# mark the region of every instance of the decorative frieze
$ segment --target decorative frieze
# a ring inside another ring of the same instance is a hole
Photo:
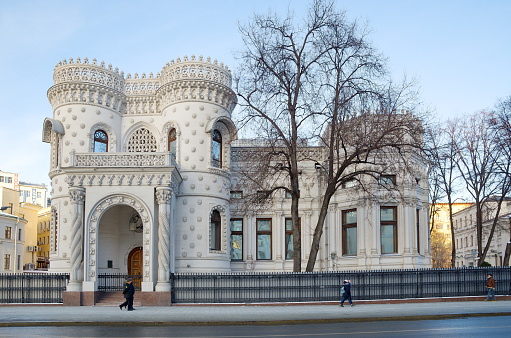
[[[183,59],[177,58],[176,61],[172,60],[163,67],[160,77],[162,85],[178,80],[187,79],[201,79],[216,82],[226,87],[230,87],[232,82],[232,76],[230,70],[222,63],[219,64],[217,60],[211,61],[210,57],[207,57],[205,61],[201,55],[197,59],[194,54],[189,58],[185,55]]]
[[[74,167],[150,167],[175,166],[169,153],[119,153],[115,154],[109,153],[84,153],[82,154],[74,154],[72,162]]]

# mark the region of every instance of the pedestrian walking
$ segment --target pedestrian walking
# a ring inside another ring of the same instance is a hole
[[[496,301],[495,290],[495,281],[492,275],[493,274],[488,274],[487,279],[486,287],[488,292],[487,291],[487,296],[485,300],[486,301],[490,301],[488,300],[493,299],[493,301]]]
[[[353,306],[351,295],[351,284],[350,280],[344,280],[343,284],[341,288],[341,295],[342,297],[340,302],[340,306],[343,307],[344,307],[343,303],[347,300],[350,305]]]
[[[133,307],[133,303],[135,291],[135,289],[132,283],[132,279],[131,278],[127,278],[125,283],[124,286],[123,293],[125,300],[125,302],[119,305],[119,306],[122,311],[123,306],[125,309],[127,305],[127,311],[131,311],[135,310]]]

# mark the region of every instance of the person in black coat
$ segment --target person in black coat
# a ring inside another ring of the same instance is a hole
[[[342,290],[343,290],[341,299],[340,304],[341,307],[345,307],[344,306],[343,304],[345,300],[348,300],[349,303],[352,307],[353,305],[351,297],[351,284],[349,280],[344,280],[341,291]]]
[[[132,311],[136,309],[133,308],[133,302],[135,291],[135,289],[132,283],[132,279],[131,278],[127,278],[124,286],[123,293],[125,300],[126,298],[125,302],[120,305],[119,306],[122,311],[122,307],[128,307],[128,311]]]

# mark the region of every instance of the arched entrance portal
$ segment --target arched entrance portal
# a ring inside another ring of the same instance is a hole
[[[128,274],[133,277],[133,283],[136,289],[140,289],[141,285],[141,278],[137,276],[142,276],[143,270],[143,256],[142,251],[143,253],[142,247],[139,247],[132,249],[128,256],[128,260],[127,264],[128,268]]]

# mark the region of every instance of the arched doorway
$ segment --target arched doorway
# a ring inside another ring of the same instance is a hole
[[[140,289],[141,285],[141,280],[143,269],[143,260],[142,247],[139,247],[132,249],[128,256],[128,260],[127,264],[128,268],[128,274],[133,277],[133,284],[136,289]]]

